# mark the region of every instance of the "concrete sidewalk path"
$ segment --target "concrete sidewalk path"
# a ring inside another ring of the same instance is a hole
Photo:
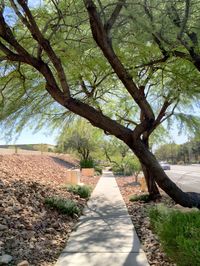
[[[87,207],[84,211],[84,215],[80,217],[79,221],[76,227],[76,230],[72,232],[65,248],[62,252],[55,266],[149,266],[145,254],[141,248],[140,243],[131,220],[115,179],[112,172],[104,172],[92,194]]]

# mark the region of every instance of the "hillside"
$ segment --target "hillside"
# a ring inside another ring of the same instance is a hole
[[[51,157],[43,155],[1,155],[0,158],[0,256],[7,253],[13,257],[13,261],[11,265],[18,265],[16,264],[26,259],[31,265],[49,266],[54,264],[68,237],[78,217],[71,218],[58,213],[47,208],[44,204],[44,199],[47,197],[57,196],[74,200],[82,210],[87,201],[68,192],[63,187],[66,175],[68,169],[75,166],[76,162],[70,158],[66,161],[56,157]],[[82,177],[81,182],[88,183],[94,187],[99,178],[90,178]]]

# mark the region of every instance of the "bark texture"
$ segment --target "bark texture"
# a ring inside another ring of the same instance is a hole
[[[145,179],[147,186],[149,194],[150,200],[155,200],[161,197],[161,195],[155,181],[154,176],[155,175],[152,175],[148,168],[143,164],[142,165],[142,170],[144,174]]]

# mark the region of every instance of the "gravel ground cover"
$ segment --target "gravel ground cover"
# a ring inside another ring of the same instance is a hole
[[[141,191],[140,186],[134,186],[134,177],[116,177],[116,180],[128,209],[130,215],[136,230],[148,259],[149,264],[152,266],[175,266],[175,264],[169,261],[169,260],[163,251],[158,240],[157,236],[152,232],[148,215],[148,208],[155,205],[155,202],[143,203],[145,202],[130,202],[129,199],[131,195],[136,194],[142,194]],[[165,195],[163,195],[162,199],[158,201],[165,204],[170,207],[174,206],[174,202],[170,198]]]
[[[60,197],[75,201],[81,210],[86,204],[86,200],[82,199],[78,196],[68,192],[64,187],[67,170],[72,167],[76,166],[77,162],[68,157],[66,162],[63,158],[51,157],[43,155],[1,155],[0,158],[0,258],[6,254],[12,256],[12,261],[8,265],[25,265],[49,266],[53,265],[57,259],[78,218],[77,216],[71,217],[61,214],[47,207],[44,203],[44,199],[48,197]],[[99,178],[100,177],[82,177],[80,181],[94,188]]]

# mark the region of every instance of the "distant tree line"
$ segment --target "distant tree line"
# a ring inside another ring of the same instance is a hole
[[[199,163],[200,161],[200,140],[194,139],[191,140],[183,144],[175,144],[174,142],[162,145],[156,150],[155,154],[158,160],[162,161],[166,161],[173,164],[182,164],[195,163]]]

